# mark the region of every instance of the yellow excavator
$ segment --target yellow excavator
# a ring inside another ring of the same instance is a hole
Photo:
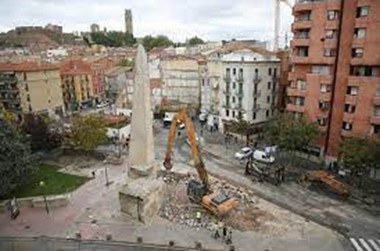
[[[173,166],[172,160],[174,141],[177,127],[182,123],[185,125],[195,167],[197,171],[200,181],[194,179],[189,181],[187,188],[187,194],[190,200],[200,204],[209,211],[219,217],[226,215],[229,212],[236,206],[237,202],[235,198],[230,197],[223,193],[212,192],[210,188],[207,171],[201,157],[194,127],[191,119],[188,115],[186,109],[182,109],[179,113],[174,116],[169,132],[168,144],[164,162],[163,165],[169,172]]]

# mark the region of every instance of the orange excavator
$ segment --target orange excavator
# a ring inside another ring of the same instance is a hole
[[[169,135],[167,149],[163,165],[169,172],[173,166],[172,160],[174,141],[177,127],[182,123],[184,124],[187,131],[188,141],[189,141],[195,168],[196,168],[200,181],[194,179],[189,181],[187,188],[187,194],[190,200],[200,204],[210,212],[220,217],[225,215],[229,212],[236,206],[237,202],[235,198],[230,197],[223,193],[212,192],[210,188],[208,175],[201,157],[194,127],[194,125],[187,113],[186,109],[182,109],[179,113],[174,116],[169,132]]]

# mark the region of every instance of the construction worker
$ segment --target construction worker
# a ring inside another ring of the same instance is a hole
[[[201,212],[199,211],[196,212],[196,218],[199,225],[201,222]]]

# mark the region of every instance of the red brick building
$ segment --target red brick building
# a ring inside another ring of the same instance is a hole
[[[287,89],[288,101],[286,110],[293,113],[297,116],[304,113],[310,120],[318,123],[323,135],[318,141],[316,151],[327,157],[337,158],[340,143],[344,137],[379,137],[380,131],[380,0],[298,0],[293,9],[294,21],[292,25],[293,39],[291,43],[292,51],[291,57],[292,69],[288,76],[289,84]]]

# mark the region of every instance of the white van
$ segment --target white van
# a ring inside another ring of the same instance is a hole
[[[267,163],[271,164],[274,163],[275,159],[274,157],[267,154],[263,151],[257,150],[255,150],[253,154],[253,158],[258,161],[261,162]]]

